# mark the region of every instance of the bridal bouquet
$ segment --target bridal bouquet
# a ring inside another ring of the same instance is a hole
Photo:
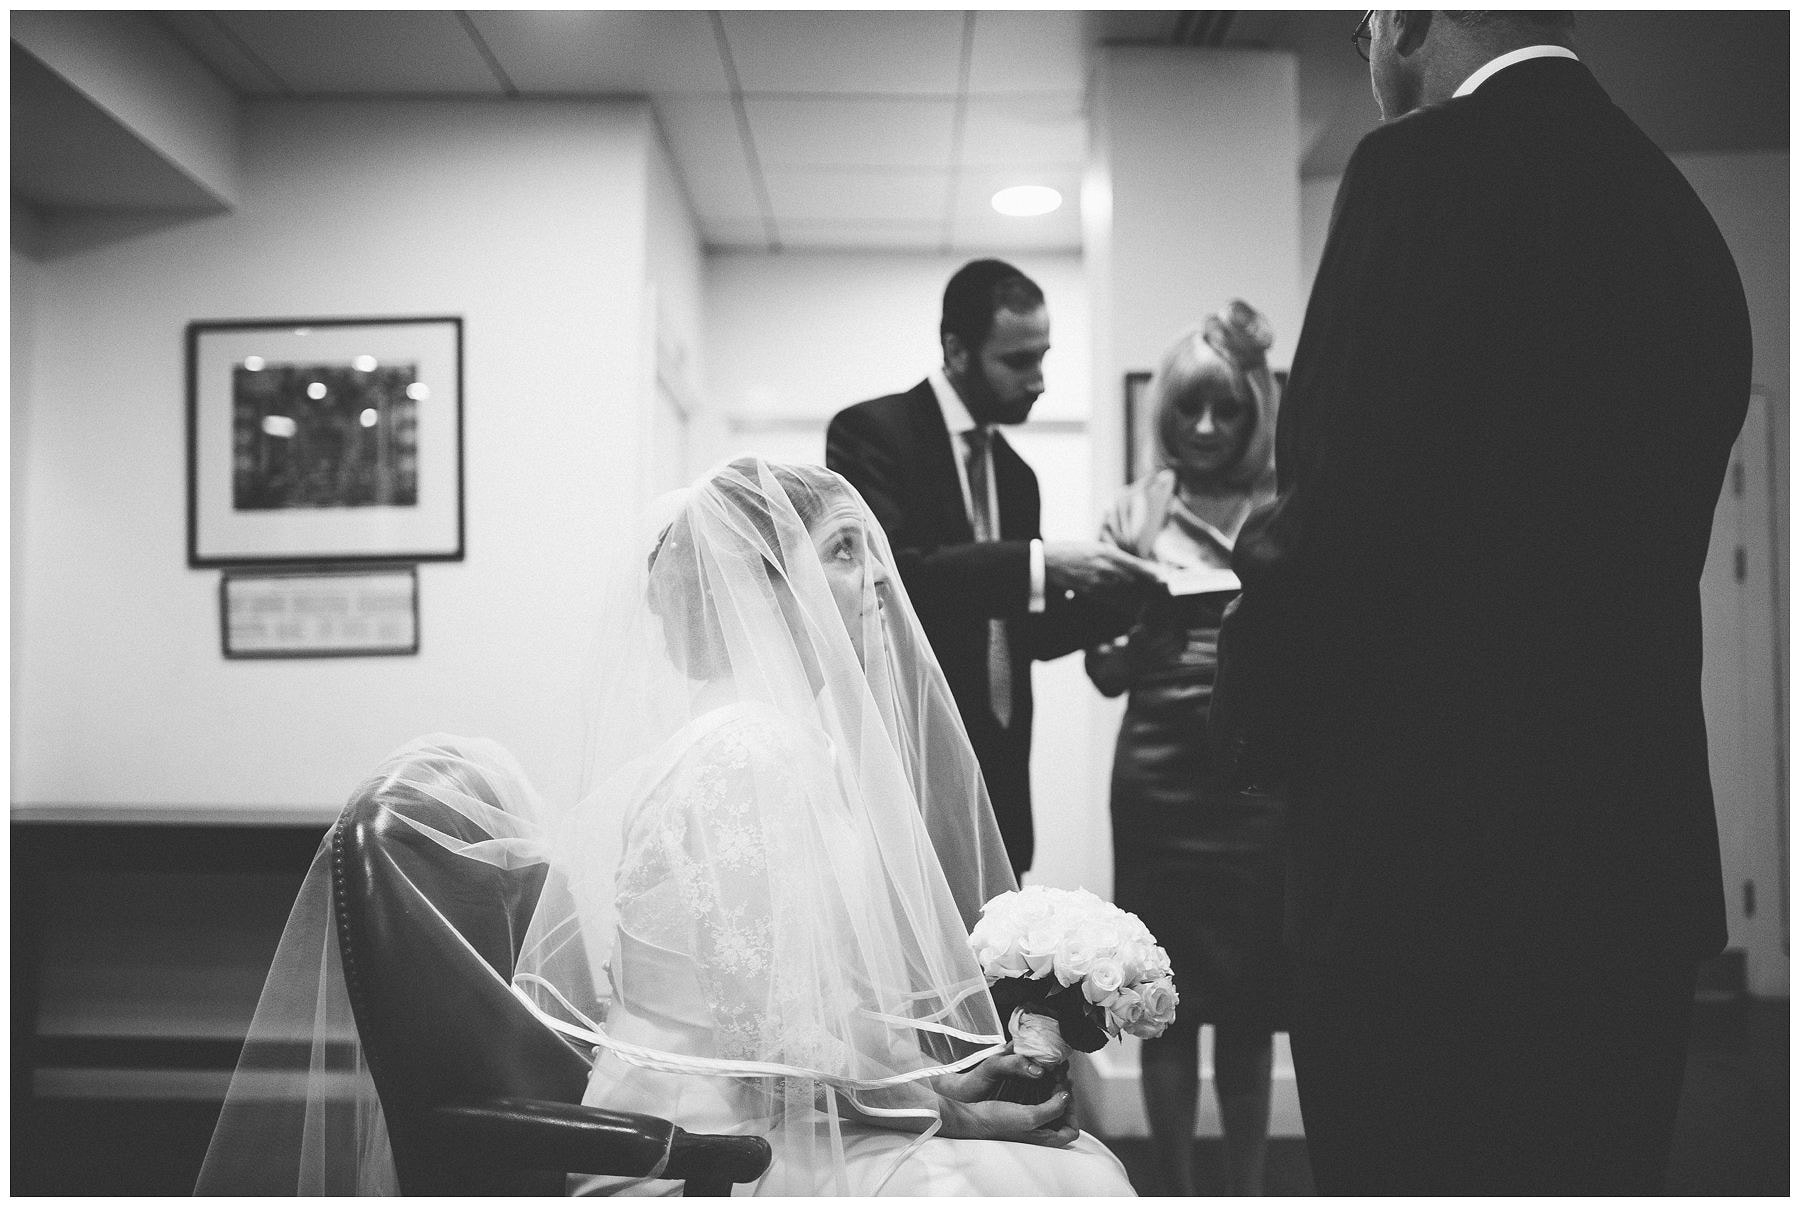
[[[1087,891],[1032,886],[999,895],[987,903],[969,939],[1003,1019],[1007,1014],[1015,1051],[1049,1065],[1066,1061],[1072,1048],[1092,1053],[1123,1032],[1142,1038],[1158,1037],[1173,1020],[1178,999],[1167,954],[1137,917]]]

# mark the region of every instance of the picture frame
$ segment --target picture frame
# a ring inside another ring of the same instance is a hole
[[[417,565],[335,567],[226,568],[221,574],[219,604],[222,654],[228,659],[305,658],[417,654],[420,648]]]
[[[203,567],[463,560],[464,552],[462,319],[457,317],[195,321],[187,326],[188,565]]]
[[[1129,371],[1124,374],[1123,390],[1124,422],[1124,481],[1128,486],[1146,476],[1156,467],[1154,434],[1151,429],[1153,417],[1150,413],[1148,387],[1153,375],[1150,371]]]

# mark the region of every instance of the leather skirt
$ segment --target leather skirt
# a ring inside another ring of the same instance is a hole
[[[1288,958],[1281,944],[1285,867],[1282,847],[1283,807],[1279,798],[1228,793],[1210,759],[1205,722],[1212,689],[1210,673],[1162,678],[1134,687],[1117,740],[1112,779],[1115,903],[1140,917],[1170,955],[1180,999],[1177,1028],[1206,1022],[1279,1030],[1286,1028],[1289,990]]]

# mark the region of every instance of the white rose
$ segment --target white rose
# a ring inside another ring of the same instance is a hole
[[[1108,1012],[1120,1026],[1127,1025],[1138,1020],[1144,1014],[1143,999],[1135,989],[1122,989],[1108,1007]]]
[[[1159,1022],[1148,1017],[1144,1017],[1124,1027],[1125,1032],[1138,1039],[1151,1039],[1160,1037],[1166,1029],[1167,1023]]]
[[[1065,986],[1075,984],[1087,975],[1100,951],[1091,927],[1078,928],[1065,936],[1056,951],[1054,969],[1058,982]]]
[[[1179,998],[1172,981],[1166,978],[1151,981],[1142,988],[1140,996],[1142,1001],[1144,1018],[1164,1026],[1173,1020]]]
[[[1117,954],[1125,940],[1124,932],[1113,917],[1102,917],[1090,918],[1083,927],[1084,933],[1090,937],[1096,948],[1100,953]]]
[[[1026,962],[1032,978],[1040,978],[1048,975],[1052,970],[1060,936],[1056,930],[1048,927],[1038,927],[1027,933],[1018,945],[1018,949]]]
[[[991,957],[985,954],[980,959],[981,966],[985,974],[991,978],[1026,976],[1029,972],[1029,963],[1017,944],[1010,944],[1002,949],[989,949],[995,953]]]
[[[1013,1039],[1013,1051],[1044,1064],[1059,1064],[1067,1061],[1072,1048],[1062,1037],[1059,1024],[1055,1019],[1020,1007],[1012,1015],[1010,1022]]]
[[[1095,960],[1083,984],[1083,993],[1087,1000],[1096,1004],[1108,1004],[1123,985],[1123,968],[1115,958],[1103,957]]]

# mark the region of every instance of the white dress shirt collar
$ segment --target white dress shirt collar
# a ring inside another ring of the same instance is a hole
[[[1492,59],[1468,77],[1456,90],[1452,97],[1459,98],[1471,94],[1494,74],[1512,65],[1535,58],[1558,57],[1579,61],[1575,53],[1567,47],[1550,44],[1540,44],[1517,49]]]
[[[929,382],[944,418],[946,428],[954,438],[978,426],[962,399],[948,379],[943,369],[939,367],[932,370],[928,375]]]
[[[970,489],[966,464],[967,446],[962,438],[963,434],[981,426],[974,419],[941,367],[930,370],[928,380],[944,420],[963,498],[965,515],[973,516]]]

